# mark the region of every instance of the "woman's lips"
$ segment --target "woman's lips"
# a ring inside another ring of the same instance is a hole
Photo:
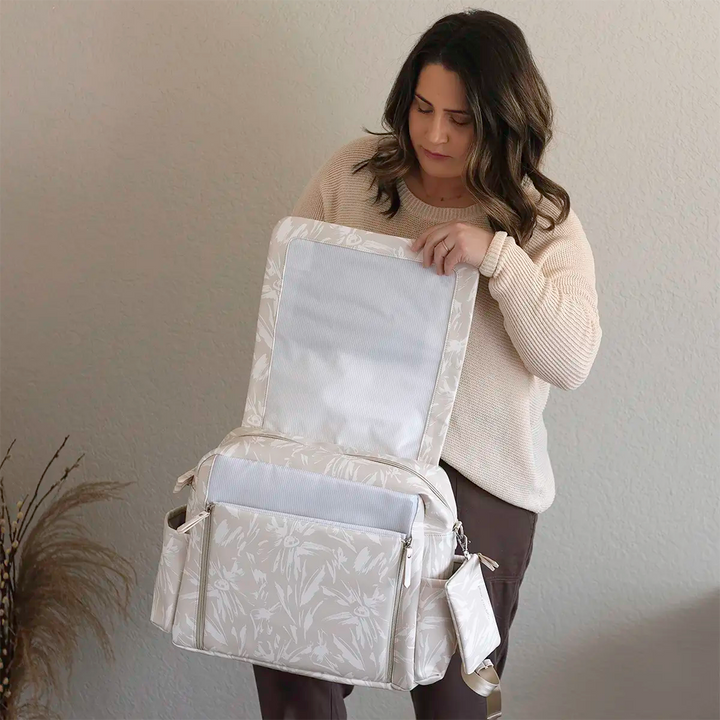
[[[445,159],[449,156],[440,155],[432,153],[426,149],[424,147],[423,149],[426,155],[432,159]]]

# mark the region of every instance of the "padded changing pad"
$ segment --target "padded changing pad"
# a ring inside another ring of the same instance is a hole
[[[243,424],[333,443],[372,454],[383,453],[438,464],[464,357],[478,281],[478,269],[460,263],[450,276],[437,275],[434,266],[423,268],[421,254],[409,250],[414,240],[291,216],[280,219],[273,229],[263,287],[252,370]]]

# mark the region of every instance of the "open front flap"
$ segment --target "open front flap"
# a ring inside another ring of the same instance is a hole
[[[422,267],[422,254],[411,251],[413,239],[387,235],[290,215],[279,220],[272,232],[259,311],[255,350],[243,421],[244,425],[306,437],[373,454],[382,453],[433,464],[439,463],[462,368],[478,282],[478,269],[466,264],[458,264],[451,275],[438,275],[435,266]]]

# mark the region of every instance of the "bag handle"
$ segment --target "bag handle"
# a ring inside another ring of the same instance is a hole
[[[501,689],[499,677],[491,661],[487,659],[472,673],[465,673],[461,667],[461,672],[464,682],[476,693],[487,698],[487,720],[500,720],[502,713]]]

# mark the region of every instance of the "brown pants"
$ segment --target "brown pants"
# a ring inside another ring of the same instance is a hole
[[[518,607],[519,589],[531,557],[537,518],[537,514],[506,502],[478,487],[441,458],[440,465],[447,471],[457,503],[458,514],[469,542],[469,552],[481,552],[500,564],[494,572],[483,566],[483,571],[501,636],[501,643],[489,657],[501,678],[507,661],[509,630]],[[254,673],[263,720],[348,720],[344,699],[350,694],[355,686],[282,671],[253,664]],[[456,651],[444,677],[435,683],[415,686],[410,692],[417,720],[485,720],[487,716],[487,701],[468,687],[462,679],[460,655]]]

